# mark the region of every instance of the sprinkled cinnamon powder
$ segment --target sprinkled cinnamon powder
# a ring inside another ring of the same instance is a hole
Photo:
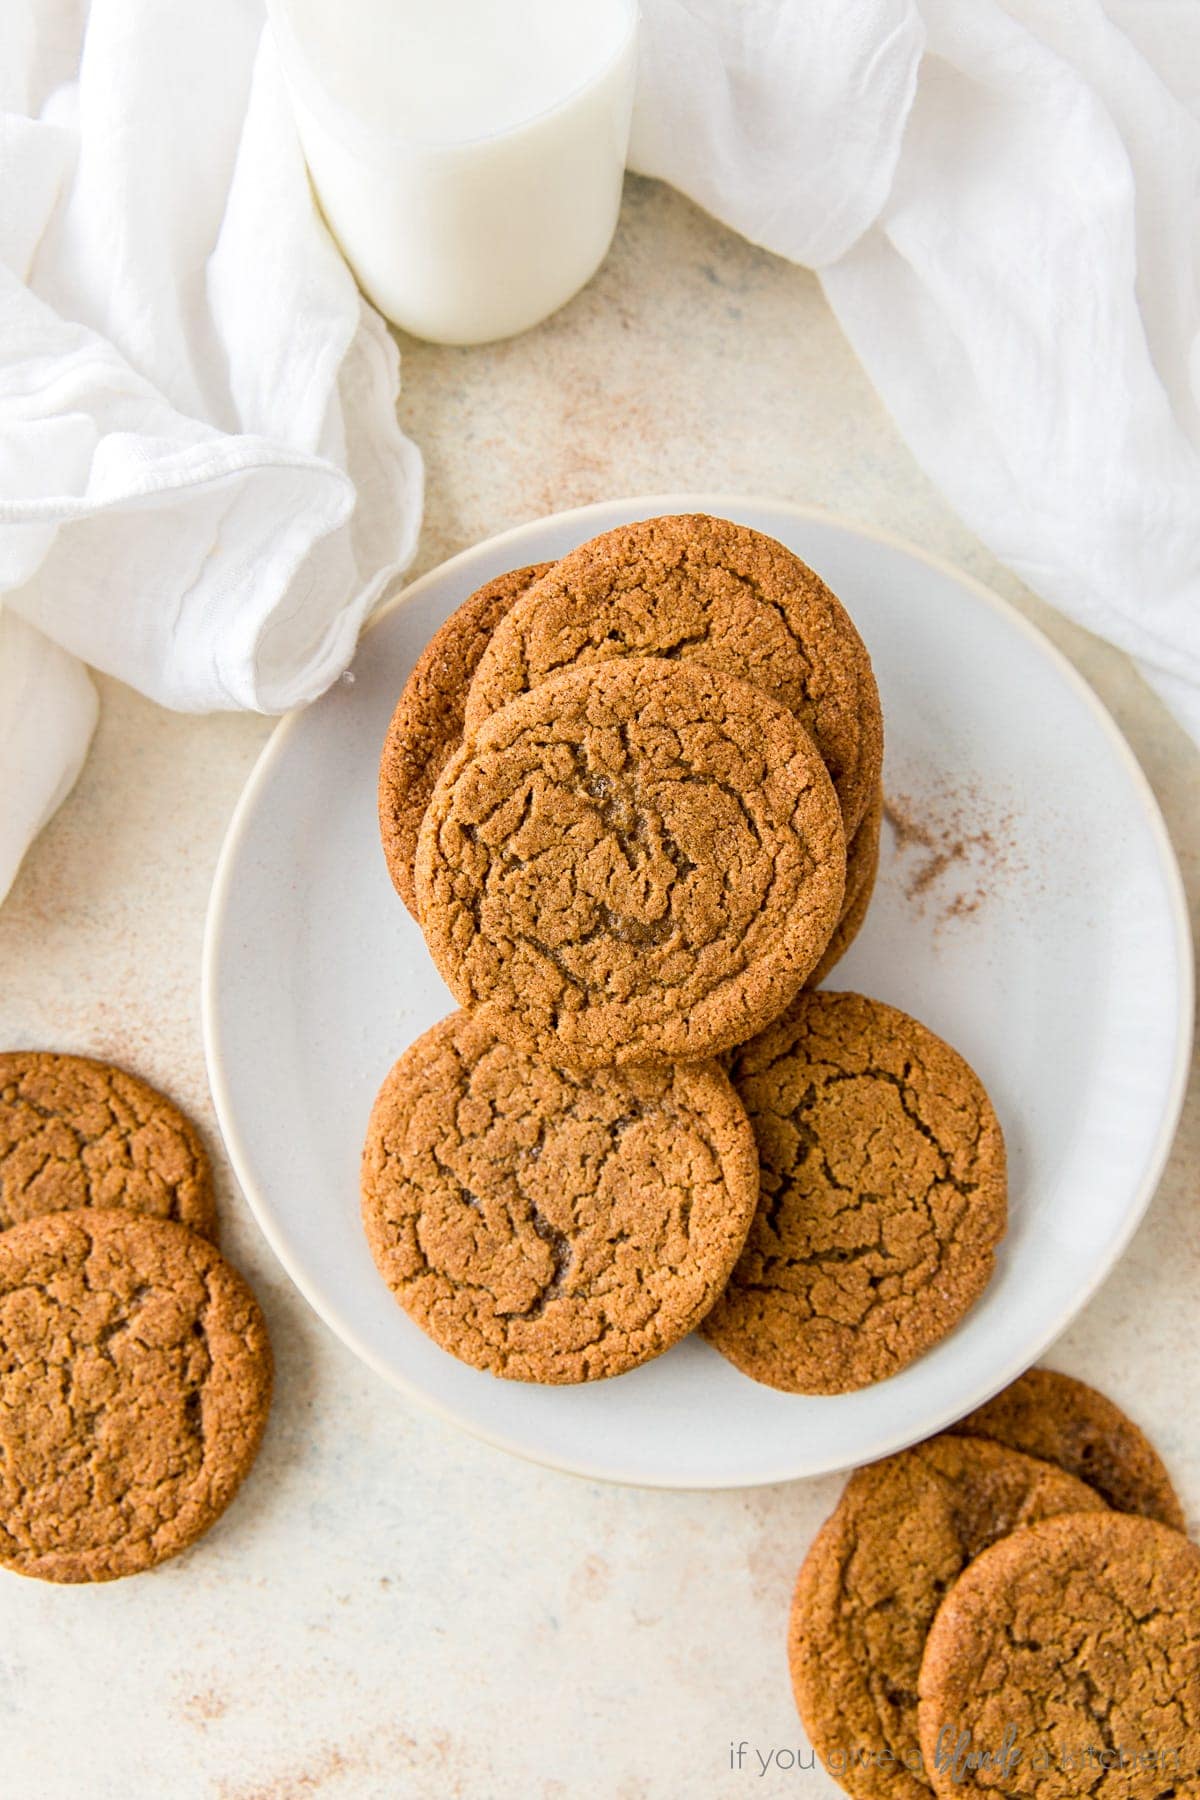
[[[936,926],[977,914],[1003,879],[1020,869],[1012,813],[998,813],[995,805],[973,785],[960,789],[946,789],[919,797],[889,792],[885,800],[884,815],[893,833],[895,856],[904,863],[901,887],[905,896],[924,912],[930,903],[937,905]]]

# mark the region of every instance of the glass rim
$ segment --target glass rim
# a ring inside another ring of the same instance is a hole
[[[437,154],[469,151],[516,136],[533,129],[567,108],[589,89],[600,84],[625,57],[637,35],[641,0],[615,0],[625,14],[625,27],[612,53],[565,93],[546,106],[513,123],[489,131],[445,138],[423,136],[400,128],[380,130],[349,110],[324,82],[304,50],[291,18],[291,0],[267,0],[268,24],[273,33],[287,84],[317,120],[346,146],[370,154],[392,153],[400,149]]]

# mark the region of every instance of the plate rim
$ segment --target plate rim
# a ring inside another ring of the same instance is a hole
[[[1010,601],[955,564],[895,533],[819,506],[765,495],[652,493],[591,502],[534,518],[482,539],[435,565],[391,595],[366,621],[355,649],[388,617],[485,550],[514,546],[550,526],[570,525],[627,508],[632,512],[737,514],[738,509],[764,510],[827,526],[900,552],[964,587],[1032,643],[1090,711],[1128,773],[1157,847],[1165,880],[1180,975],[1174,1061],[1155,1140],[1119,1232],[1087,1282],[1034,1345],[980,1385],[966,1404],[939,1413],[924,1435],[929,1437],[986,1402],[1040,1359],[1078,1317],[1122,1259],[1157,1190],[1175,1140],[1189,1081],[1194,1028],[1195,970],[1186,887],[1162,809],[1138,758],[1104,701],[1063,651]],[[611,1466],[546,1454],[472,1419],[468,1419],[377,1357],[345,1318],[332,1319],[293,1260],[268,1198],[256,1185],[236,1121],[222,1057],[216,998],[216,964],[235,862],[261,787],[309,707],[303,704],[284,713],[259,752],[229,818],[216,863],[206,909],[201,960],[200,1007],[205,1064],[220,1136],[235,1179],[257,1226],[286,1275],[325,1327],[390,1387],[454,1427],[524,1461],[583,1479],[656,1491],[737,1491],[836,1473],[858,1465],[825,1458],[810,1467],[741,1477],[721,1472],[675,1478],[615,1474]],[[904,1428],[883,1436],[867,1460],[874,1461],[922,1440]]]

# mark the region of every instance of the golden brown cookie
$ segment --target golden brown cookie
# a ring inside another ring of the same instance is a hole
[[[1049,1369],[1035,1368],[950,1429],[953,1433],[990,1438],[1055,1464],[1091,1484],[1115,1511],[1144,1514],[1180,1531],[1187,1530],[1183,1510],[1162,1461],[1145,1435],[1111,1400],[1083,1382]]]
[[[1001,1130],[982,1084],[962,1058],[928,1029],[893,1007],[850,993],[802,993],[785,1016],[729,1059],[731,1078],[752,1120],[760,1155],[761,1199],[747,1243],[725,1293],[705,1322],[704,1333],[744,1374],[790,1392],[843,1393],[883,1379],[903,1368],[944,1336],[976,1300],[990,1277],[1006,1218],[1005,1152]]]
[[[460,1005],[486,1011],[495,1031],[527,1052],[580,1067],[702,1058],[740,1041],[782,1010],[821,956],[840,912],[846,866],[837,798],[810,737],[796,719],[761,690],[693,662],[626,658],[555,675],[486,720],[446,765],[422,825],[417,862],[418,906],[431,956]]]
[[[26,1575],[62,1582],[102,1581],[142,1571],[184,1549],[212,1524],[231,1500],[257,1453],[269,1406],[272,1366],[265,1325],[252,1292],[210,1243],[178,1224],[115,1210],[84,1209],[34,1218],[0,1235],[0,1563]]]
[[[719,1292],[741,1248],[757,1197],[757,1168],[750,1125],[725,1076],[714,1064],[572,1075],[508,1048],[479,1019],[460,1012],[440,1022],[407,1050],[385,1080],[371,1115],[362,1167],[363,1219],[375,1263],[403,1307],[436,1342],[466,1362],[510,1379],[547,1383],[577,1382],[615,1375],[663,1352],[694,1327]]]
[[[880,786],[847,850],[847,882],[842,914],[824,954],[806,981],[806,987],[817,987],[825,981],[856,939],[865,921],[874,891],[878,869],[883,806],[883,792]]]
[[[1118,1513],[1077,1514],[1032,1524],[982,1553],[945,1596],[930,1630],[920,1673],[920,1739],[929,1780],[938,1796],[1001,1795],[1019,1800],[1194,1800],[1200,1793],[1200,1552],[1184,1536],[1153,1520]]]
[[[467,704],[468,731],[510,700],[566,667],[627,655],[684,658],[756,683],[801,719],[815,740],[836,787],[848,837],[856,830],[879,781],[882,757],[882,716],[867,650],[840,602],[814,572],[781,543],[747,527],[703,514],[658,517],[620,527],[579,546],[538,581],[499,624],[473,678]]]
[[[545,562],[504,573],[470,595],[440,627],[413,668],[392,716],[381,755],[378,796],[380,830],[386,861],[393,883],[411,915],[417,917],[413,866],[421,821],[442,768],[462,739],[467,688],[495,626],[527,588],[554,565]]]
[[[137,1078],[110,1065],[74,1055],[19,1050],[0,1054],[0,1230],[45,1213],[84,1206],[115,1207],[176,1221],[207,1236],[216,1237],[216,1213],[210,1164],[198,1134],[189,1120],[166,1097]]]
[[[1103,1503],[1089,1487],[1052,1466],[984,1440],[937,1438],[855,1472],[812,1546],[799,1573],[789,1625],[789,1660],[796,1702],[807,1733],[820,1758],[858,1800],[920,1800],[929,1793],[921,1775],[917,1714],[918,1677],[925,1640],[941,1599],[972,1559],[1017,1526],[1052,1515],[1102,1509]]]

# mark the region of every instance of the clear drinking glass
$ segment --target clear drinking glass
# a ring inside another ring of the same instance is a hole
[[[419,336],[448,343],[473,343],[513,335],[539,322],[570,298],[595,273],[611,242],[620,203],[636,68],[637,0],[270,0],[270,11],[312,180],[327,221],[367,296],[394,322]]]

